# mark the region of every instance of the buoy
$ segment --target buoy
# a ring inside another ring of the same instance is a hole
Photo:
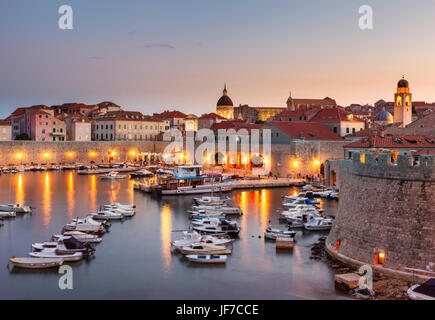
[[[12,259],[17,258],[14,256],[12,256]]]

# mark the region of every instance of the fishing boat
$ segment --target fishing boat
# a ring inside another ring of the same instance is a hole
[[[19,258],[12,257],[9,261],[13,266],[18,268],[33,269],[44,269],[57,267],[61,266],[64,262],[64,258],[31,258],[27,257]]]
[[[222,255],[231,254],[231,250],[223,246],[218,246],[210,244],[198,243],[194,243],[183,246],[180,246],[178,250],[183,254],[188,255],[195,254],[206,255],[210,254],[211,255]]]
[[[407,290],[408,297],[412,300],[435,300],[435,278],[432,278],[422,284],[418,284],[414,285]]]
[[[124,217],[122,213],[118,213],[106,210],[102,210],[104,211],[98,211],[97,213],[93,213],[91,214],[93,218],[93,219],[102,220],[120,220],[124,219]]]
[[[198,211],[202,210],[206,212],[207,213],[213,213],[217,212],[222,213],[228,215],[240,215],[242,214],[242,210],[240,208],[236,207],[232,207],[217,205],[201,205],[197,206],[192,206],[193,211]]]
[[[334,219],[321,217],[316,217],[312,215],[309,215],[306,223],[304,223],[304,226],[306,230],[318,231],[325,230],[329,230],[332,228],[333,220]]]
[[[142,169],[135,172],[129,174],[131,178],[135,178],[152,177],[154,175],[153,173],[145,169]]]
[[[83,254],[82,252],[78,252],[65,254],[60,254],[55,251],[57,250],[53,248],[49,248],[43,250],[39,252],[33,252],[29,253],[30,256],[36,258],[58,258],[62,259],[66,262],[68,262],[79,261],[83,259]]]
[[[217,196],[203,196],[199,198],[193,198],[193,203],[196,205],[225,205],[230,199],[231,198],[227,198],[221,199],[221,197]]]
[[[275,229],[273,228],[269,225],[266,229],[265,233],[264,234],[264,238],[267,239],[272,240],[276,240],[277,237],[294,238],[296,234],[296,231],[283,230],[279,229]]]
[[[9,204],[5,205],[0,205],[0,211],[5,211],[9,212],[13,211],[19,213],[30,213],[32,212],[32,208],[29,206],[18,204]]]
[[[119,179],[124,179],[128,176],[124,175],[120,175],[119,172],[115,171],[111,171],[111,172],[104,174],[100,175],[99,178],[104,179],[108,179],[112,180]]]
[[[218,174],[203,174],[201,165],[191,165],[189,166],[176,166],[171,176],[159,177],[157,183],[151,186],[151,192],[152,192],[158,195],[176,195],[195,194],[208,193],[227,192],[232,190],[232,182],[223,182],[222,175]]]
[[[227,260],[228,255],[186,255],[186,257],[189,261],[193,262],[211,264],[225,264]]]

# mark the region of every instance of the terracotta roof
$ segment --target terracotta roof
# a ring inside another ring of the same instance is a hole
[[[277,117],[293,117],[308,116],[316,112],[317,111],[311,110],[299,110],[293,111],[285,110],[274,116]]]
[[[7,119],[3,120],[0,120],[0,126],[10,126],[10,124],[5,120]]]
[[[302,122],[291,122],[293,121],[285,122],[273,121],[270,123],[282,131],[288,136],[293,139],[316,140],[344,140],[344,139],[320,123]]]
[[[204,114],[198,119],[220,119],[225,120],[227,119],[215,113],[207,113],[209,114]]]
[[[294,104],[297,105],[299,104],[304,105],[322,105],[327,106],[332,105],[336,105],[336,101],[328,97],[327,97],[323,99],[292,99]]]
[[[226,129],[234,129],[237,131],[241,129],[247,129],[249,133],[250,133],[252,129],[262,129],[264,126],[264,124],[251,124],[241,120],[232,120],[230,121],[221,121],[223,122],[213,124],[211,128],[213,130]]]
[[[422,150],[415,152],[413,152],[413,155],[435,155],[435,149],[430,149],[428,150]]]
[[[141,112],[131,111],[110,111],[100,116],[97,120],[96,118],[97,121],[112,120],[136,121],[157,121],[152,117],[147,115],[143,115]]]
[[[313,122],[322,122],[326,123],[346,121],[355,122],[364,122],[364,120],[362,120],[356,117],[353,117],[353,115],[339,108],[333,108],[329,109],[322,109],[317,112],[310,121]]]
[[[435,137],[422,135],[395,135],[385,134],[383,138],[379,135],[373,135],[361,140],[356,141],[344,146],[346,148],[435,148]]]
[[[179,111],[173,110],[175,111],[167,111],[154,115],[156,116],[163,119],[174,118],[186,118],[186,114],[183,113]]]

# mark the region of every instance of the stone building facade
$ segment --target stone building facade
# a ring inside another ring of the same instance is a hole
[[[353,159],[340,161],[339,180],[340,197],[338,213],[326,242],[326,247],[329,254],[351,265],[358,266],[366,264],[371,266],[375,271],[399,277],[411,279],[433,277],[435,273],[435,197],[435,156],[422,156],[418,165],[414,165],[411,156],[399,155],[396,163],[391,163],[391,154],[378,154],[369,152],[364,154],[358,153],[354,154]]]

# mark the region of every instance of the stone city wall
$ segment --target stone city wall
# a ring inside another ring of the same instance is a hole
[[[340,161],[340,196],[338,213],[331,231],[327,239],[327,248],[330,253],[341,260],[355,264],[367,264],[372,265],[381,272],[388,272],[403,277],[415,274],[434,277],[435,271],[435,156],[422,156],[419,164],[414,166],[411,156],[399,155],[396,163],[391,163],[391,154],[380,154],[376,157],[375,153],[360,154],[356,152],[352,160],[346,160]],[[375,256],[382,251],[385,255],[384,263],[380,266]]]
[[[4,166],[9,165],[29,164],[68,163],[79,163],[86,164],[92,161],[96,163],[109,162],[109,158],[112,157],[114,162],[118,162],[136,159],[136,155],[142,152],[147,153],[162,153],[168,142],[146,141],[113,141],[65,142],[47,142],[25,141],[10,141],[8,142],[0,142],[0,165]],[[109,153],[115,152],[112,156]]]

